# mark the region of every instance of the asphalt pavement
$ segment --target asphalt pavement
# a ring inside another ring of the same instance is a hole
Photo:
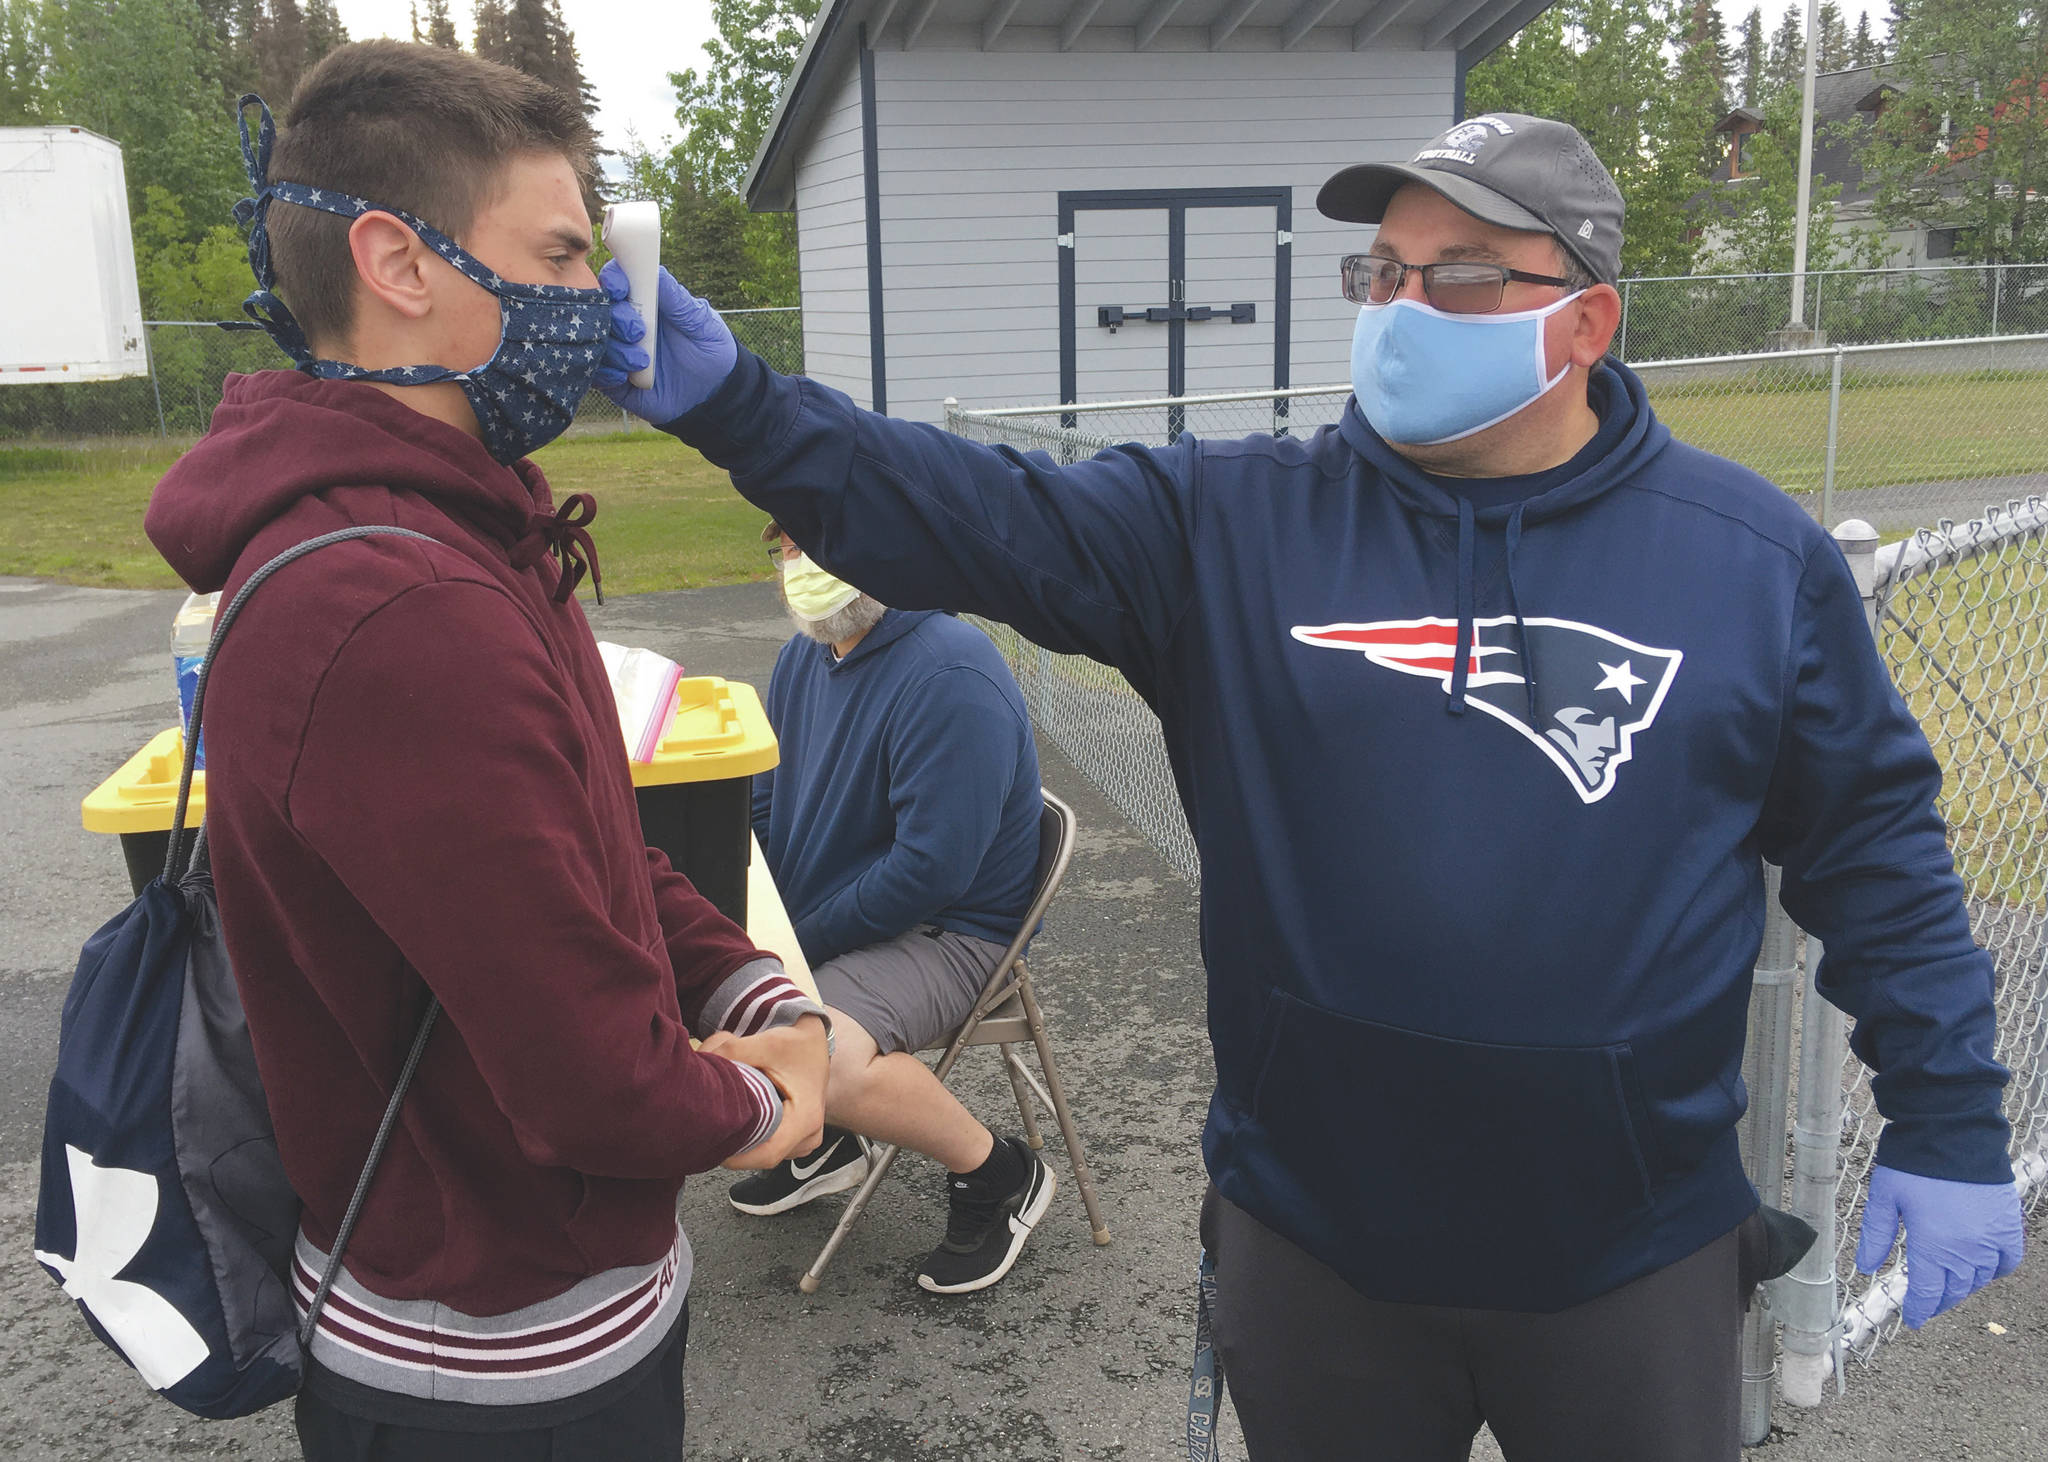
[[[915,1286],[915,1263],[944,1229],[938,1170],[920,1158],[900,1164],[814,1297],[799,1294],[796,1280],[836,1219],[837,1199],[771,1221],[742,1218],[724,1202],[722,1174],[692,1180],[680,1205],[698,1255],[688,1367],[691,1457],[712,1462],[947,1462],[999,1458],[1164,1462],[1178,1451],[1192,1338],[1199,1127],[1213,1077],[1195,937],[1195,893],[1056,752],[1044,749],[1045,779],[1079,813],[1079,853],[1034,957],[1052,1032],[1115,1241],[1093,1246],[1070,1174],[1014,1273],[984,1295],[942,1299]],[[0,1455],[29,1459],[296,1458],[289,1408],[231,1423],[201,1423],[159,1401],[90,1337],[74,1308],[30,1256],[42,1106],[64,992],[80,943],[129,898],[115,841],[81,830],[78,799],[176,715],[167,636],[179,594],[84,590],[0,578],[0,993]],[[2048,1458],[2048,1253],[2013,1277],[1849,1373],[1849,1395],[1814,1413],[1781,1412],[1768,1462]],[[623,598],[589,612],[600,637],[655,647],[688,668],[762,685],[786,629],[767,585]],[[961,1091],[995,1127],[1015,1126],[1014,1103],[991,1054],[968,1053]],[[1370,1417],[1359,1417],[1361,1458],[1372,1458]],[[1224,1456],[1243,1457],[1232,1423],[1224,1423]],[[1484,1437],[1475,1457],[1498,1457]]]

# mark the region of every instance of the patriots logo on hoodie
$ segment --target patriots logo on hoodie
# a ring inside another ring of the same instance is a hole
[[[1595,626],[1551,617],[1524,620],[1529,654],[1537,670],[1532,694],[1512,615],[1473,620],[1473,640],[1467,659],[1466,702],[1514,728],[1556,766],[1587,805],[1599,801],[1613,789],[1619,768],[1633,757],[1635,736],[1652,725],[1677,675],[1683,652],[1644,645]],[[1457,622],[1453,618],[1427,618],[1293,627],[1292,636],[1305,644],[1360,653],[1372,664],[1404,674],[1434,679],[1448,694],[1456,664]]]

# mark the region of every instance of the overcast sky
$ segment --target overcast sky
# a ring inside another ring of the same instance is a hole
[[[575,37],[582,66],[600,101],[599,126],[606,146],[623,149],[631,129],[650,145],[675,132],[675,96],[667,75],[702,63],[702,43],[713,33],[710,0],[559,0],[566,20]],[[412,7],[408,0],[336,0],[336,7],[352,39],[386,36],[410,39]],[[466,46],[472,33],[470,0],[451,0],[450,11]]]
[[[606,146],[623,149],[632,130],[650,145],[675,134],[674,95],[666,75],[701,63],[703,41],[712,34],[710,0],[561,0],[562,11],[576,38],[583,67],[601,102],[599,124]],[[337,7],[353,39],[382,35],[410,38],[412,9],[408,0],[337,0]],[[1717,0],[1733,40],[1754,0]],[[1845,0],[1842,7],[1852,27],[1865,8],[1872,8],[1872,23],[1881,33],[1884,8]],[[471,36],[470,0],[452,0],[451,11],[466,44]],[[1774,27],[1788,0],[1763,0],[1767,29]]]

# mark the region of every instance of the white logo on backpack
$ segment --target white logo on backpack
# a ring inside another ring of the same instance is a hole
[[[151,1388],[163,1390],[177,1383],[208,1358],[204,1339],[176,1307],[145,1285],[117,1278],[143,1248],[155,1224],[159,1198],[156,1178],[144,1172],[96,1165],[89,1154],[67,1143],[66,1147],[77,1234],[75,1258],[35,1250],[35,1258],[62,1276],[64,1291],[85,1306]]]

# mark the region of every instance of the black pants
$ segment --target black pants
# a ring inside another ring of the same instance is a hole
[[[683,1456],[685,1420],[683,1371],[688,1329],[687,1306],[650,1366],[643,1364],[633,1382],[589,1412],[565,1421],[541,1421],[514,1429],[476,1430],[478,1407],[447,1407],[450,1427],[371,1420],[340,1409],[312,1388],[301,1391],[296,1402],[296,1422],[306,1462],[657,1462],[675,1462]],[[577,1411],[573,1402],[551,1403],[545,1410],[560,1413]]]
[[[1367,1300],[1321,1263],[1210,1189],[1202,1210],[1203,1239],[1216,1264],[1216,1351],[1254,1462],[1465,1462],[1482,1421],[1490,1427],[1509,1462],[1735,1462],[1739,1455],[1740,1339],[1745,1306],[1762,1262],[1756,1219],[1691,1256],[1573,1309],[1547,1314],[1393,1304]]]

